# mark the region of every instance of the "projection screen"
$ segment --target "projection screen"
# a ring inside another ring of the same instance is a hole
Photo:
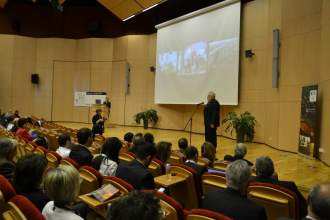
[[[240,9],[241,5],[240,1],[224,1],[215,5],[156,26],[157,30],[157,58],[155,88],[155,103],[162,104],[196,104],[205,101],[209,91],[216,92],[216,99],[223,105],[237,105],[238,101],[239,58],[240,16]]]

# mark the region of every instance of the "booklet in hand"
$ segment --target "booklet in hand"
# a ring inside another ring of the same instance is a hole
[[[89,196],[93,196],[101,202],[103,202],[109,199],[114,195],[120,191],[112,185],[110,184],[106,184],[108,185],[105,185],[99,189],[96,190],[86,195]]]

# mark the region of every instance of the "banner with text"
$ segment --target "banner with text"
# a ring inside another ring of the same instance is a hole
[[[299,146],[299,152],[310,157],[314,157],[315,135],[316,124],[317,116],[317,103],[318,85],[311,86],[306,86],[302,88],[301,111],[300,125]]]
[[[106,92],[75,92],[74,103],[75,106],[85,106],[89,107],[93,105],[94,104],[103,104],[103,103],[105,100],[106,96]]]

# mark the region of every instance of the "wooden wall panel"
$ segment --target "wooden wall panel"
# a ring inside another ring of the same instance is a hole
[[[76,57],[75,61],[91,61],[92,55],[92,39],[90,38],[88,39],[86,39],[76,40],[76,52],[75,50]]]
[[[112,39],[108,39],[92,38],[92,49],[91,60],[94,61],[112,61],[113,59],[113,46],[114,40]]]
[[[54,60],[61,61],[75,61],[76,45],[76,40],[64,39],[55,38],[55,47],[54,56]]]

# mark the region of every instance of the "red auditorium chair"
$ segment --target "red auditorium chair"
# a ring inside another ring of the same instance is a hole
[[[232,219],[228,217],[218,213],[207,210],[201,209],[194,209],[190,211],[187,217],[187,220],[232,220]]]
[[[247,189],[247,198],[257,203],[265,208],[267,216],[267,219],[271,220],[280,217],[284,217],[299,220],[299,204],[298,199],[296,194],[286,188],[271,184],[265,183],[251,183]]]
[[[130,184],[123,180],[119,178],[111,176],[108,176],[107,178],[106,176],[102,182],[104,184],[109,184],[109,183],[118,189],[123,194],[121,195],[126,195],[135,190]]]
[[[0,213],[3,213],[8,210],[7,203],[12,198],[17,195],[15,190],[11,184],[6,178],[1,175],[0,176],[0,209]]]
[[[37,146],[35,149],[34,153],[37,154],[39,154],[45,156],[48,152],[45,148],[41,146]]]
[[[98,189],[102,186],[102,182],[104,178],[101,173],[98,172],[98,171],[91,167],[87,166],[83,166],[78,169],[80,176],[83,180],[83,181],[81,184],[81,193],[84,194],[90,193]]]
[[[154,158],[147,169],[154,177],[154,178],[162,175],[166,174],[164,163],[159,160],[155,158]]]
[[[123,161],[127,161],[129,162],[135,159],[136,157],[136,155],[128,151],[120,151],[119,153],[118,160],[120,164]]]
[[[78,171],[80,167],[78,163],[77,163],[73,160],[69,158],[64,158],[60,161],[60,165],[67,165],[75,167]]]
[[[216,161],[218,162],[214,162],[213,165],[213,169],[221,170],[222,171],[226,171],[227,167],[231,162],[229,161]]]
[[[35,150],[35,148],[38,146],[33,142],[27,142],[27,144],[25,148],[28,155],[29,154],[33,154]]]
[[[104,143],[106,139],[104,136],[100,135],[96,135],[94,139],[94,141],[100,145],[101,147],[99,150],[101,151],[103,147]]]
[[[49,151],[46,155],[46,157],[48,161],[48,163],[47,167],[52,167],[57,168],[59,165],[62,158],[59,154],[54,151]]]
[[[207,172],[203,174],[201,178],[202,182],[202,186],[204,194],[209,190],[219,189],[222,190],[226,188],[226,174],[218,172]]]

